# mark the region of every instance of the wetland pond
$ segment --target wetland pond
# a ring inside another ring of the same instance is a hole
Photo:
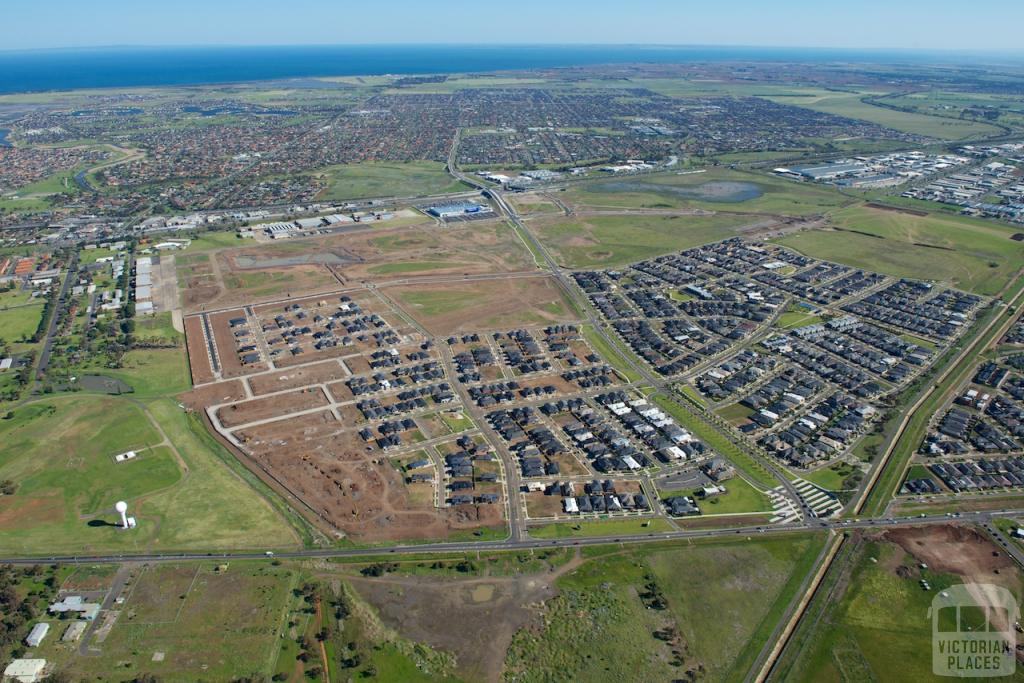
[[[754,183],[735,181],[709,181],[698,185],[688,186],[677,186],[638,180],[623,180],[600,182],[586,186],[586,191],[596,193],[651,193],[691,200],[719,203],[737,203],[759,198],[764,194],[760,186]]]

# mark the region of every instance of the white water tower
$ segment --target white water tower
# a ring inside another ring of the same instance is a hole
[[[126,501],[118,501],[115,505],[115,509],[119,514],[121,519],[121,523],[120,525],[122,529],[129,529],[134,528],[136,524],[134,517],[128,517],[126,514],[128,507]]]

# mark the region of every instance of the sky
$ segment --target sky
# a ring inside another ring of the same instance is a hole
[[[634,44],[978,50],[1024,50],[1024,0],[1011,0],[595,0],[291,0],[45,0],[33,2],[5,2],[0,17],[4,31],[0,49],[20,49],[130,45],[330,45],[360,43]]]

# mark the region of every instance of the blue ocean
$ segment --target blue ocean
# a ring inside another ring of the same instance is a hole
[[[398,45],[348,46],[182,47],[145,48],[141,47],[0,51],[0,92],[42,91],[87,88],[203,84],[329,76],[399,74],[435,74],[627,63],[675,63],[746,60],[770,61],[923,63],[951,61],[950,55],[924,52],[823,49],[600,45],[553,46],[549,45]]]

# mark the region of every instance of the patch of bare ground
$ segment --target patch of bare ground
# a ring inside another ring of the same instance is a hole
[[[441,579],[416,577],[347,578],[358,593],[377,610],[382,621],[405,637],[455,654],[460,673],[469,680],[500,681],[508,646],[519,629],[540,618],[542,604],[557,595],[555,579],[579,566],[581,559],[578,554],[568,563],[552,571],[539,574],[468,579]]]
[[[999,604],[997,598],[988,595],[991,591],[986,586],[997,585],[1012,589],[1018,588],[1019,582],[1013,560],[977,529],[965,525],[952,524],[888,529],[881,533],[881,538],[898,545],[918,562],[926,564],[932,571],[960,576],[975,598],[980,601],[986,600],[991,604]],[[996,623],[1000,629],[1007,629],[1012,625]],[[1004,616],[996,610],[993,615],[998,618]]]
[[[237,434],[244,447],[261,466],[274,473],[278,480],[326,521],[354,539],[377,542],[414,539],[444,539],[454,530],[466,530],[501,524],[504,507],[498,503],[436,508],[431,502],[417,502],[412,499],[402,475],[378,447],[363,442],[349,424],[337,421],[328,411],[277,422],[244,429]]]

